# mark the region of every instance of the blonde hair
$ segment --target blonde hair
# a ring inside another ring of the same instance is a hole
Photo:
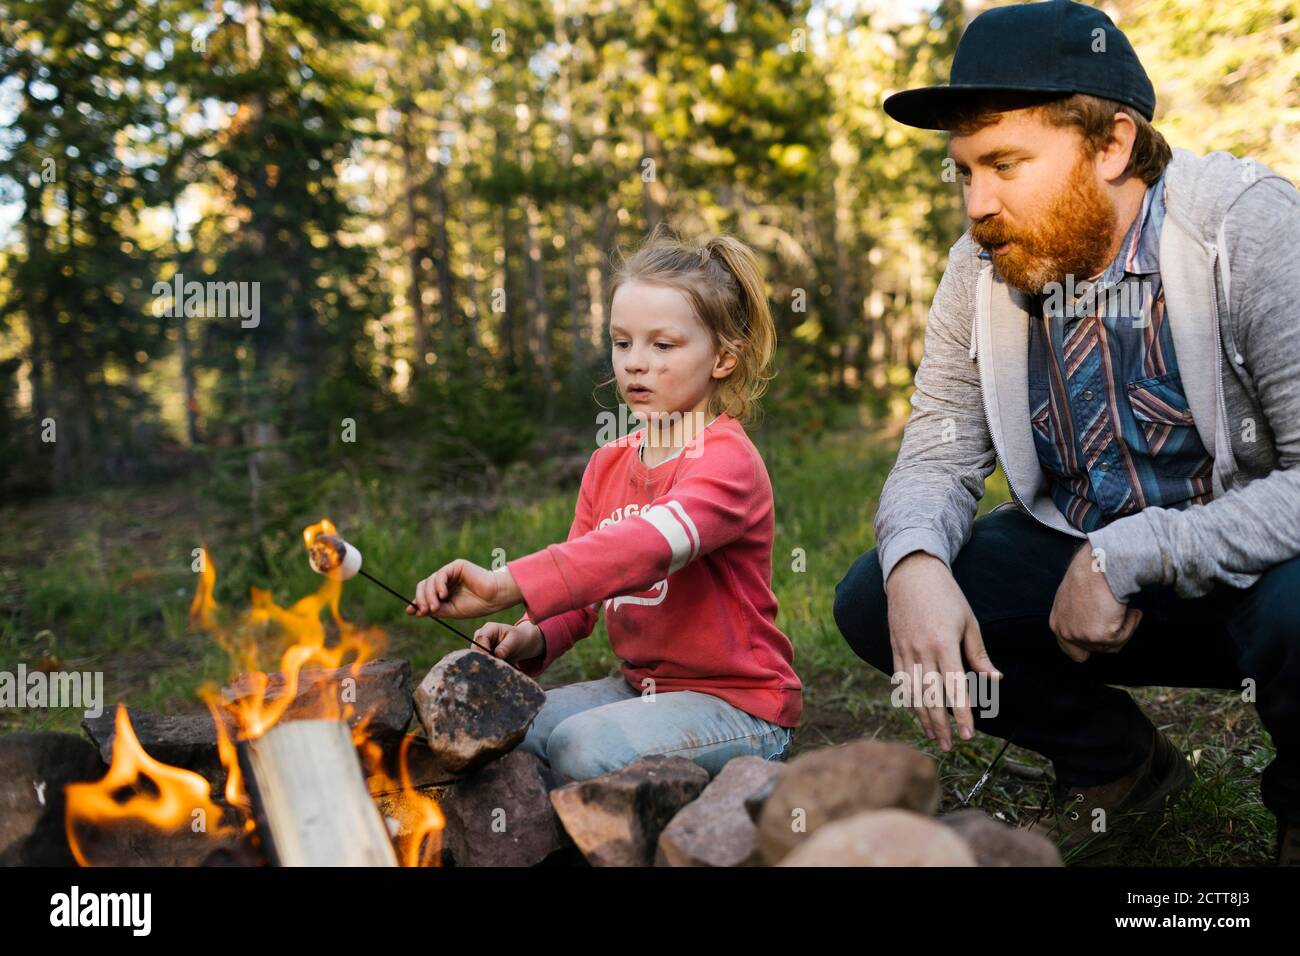
[[[715,236],[698,245],[686,243],[660,225],[634,254],[619,264],[611,281],[606,314],[612,314],[612,301],[618,288],[629,281],[678,289],[689,301],[694,313],[711,333],[715,344],[736,356],[736,365],[726,377],[716,381],[709,402],[709,415],[724,413],[746,423],[758,413],[758,401],[773,376],[771,368],[776,346],[776,328],[766,295],[761,262],[754,252],[740,240],[728,235]]]

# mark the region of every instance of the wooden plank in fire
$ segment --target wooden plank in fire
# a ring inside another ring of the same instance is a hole
[[[239,759],[252,800],[255,817],[269,859],[278,866],[397,866],[396,854],[382,818],[369,793],[349,729],[343,722],[330,720],[297,720],[279,724],[258,738],[238,744]]]

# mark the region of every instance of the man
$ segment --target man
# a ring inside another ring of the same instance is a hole
[[[1300,196],[1291,184],[1263,166],[1218,152],[1202,158],[1169,147],[1153,128],[1154,90],[1127,39],[1101,11],[1057,0],[991,9],[973,20],[957,46],[949,85],[901,92],[885,100],[886,113],[909,126],[947,130],[972,227],[953,246],[932,306],[900,455],[882,490],[875,524],[877,547],[858,559],[837,587],[834,617],[854,652],[886,673],[945,675],[956,688],[968,669],[996,680],[997,712],[973,713],[969,700],[948,698],[961,738],[980,730],[1042,753],[1054,762],[1056,812],[1034,823],[1074,851],[1142,813],[1149,821],[1192,781],[1188,761],[1116,684],[1229,687],[1253,701],[1278,753],[1261,778],[1263,802],[1278,819],[1279,863],[1300,861],[1300,355]],[[1000,459],[1015,500],[974,521],[984,482]],[[950,750],[949,711],[931,698],[911,702],[927,735]]]

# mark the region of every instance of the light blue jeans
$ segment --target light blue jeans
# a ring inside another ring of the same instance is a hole
[[[620,676],[573,684],[547,691],[546,701],[519,747],[543,759],[556,771],[578,781],[611,772],[647,755],[675,755],[691,759],[714,776],[733,757],[754,755],[769,760],[783,760],[788,756],[793,730],[748,714],[718,697],[695,691],[660,692],[644,697]]]

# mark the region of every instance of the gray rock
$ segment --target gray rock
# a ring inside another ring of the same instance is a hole
[[[660,832],[681,808],[699,795],[709,781],[708,771],[683,757],[647,756],[619,770],[593,778],[568,784],[553,791],[550,798],[565,829],[584,856],[594,866],[650,866]]]
[[[537,683],[508,663],[478,650],[465,649],[449,653],[433,667],[421,682],[414,695],[416,713],[425,730],[431,750],[439,763],[450,772],[459,773],[476,768],[510,751],[524,738],[532,721],[545,702],[545,693]]]
[[[567,837],[549,798],[549,792],[562,783],[562,778],[531,753],[516,750],[448,787],[440,803],[446,822],[442,845],[445,859],[458,866],[534,866],[565,845]]]
[[[126,711],[133,731],[146,753],[163,763],[199,773],[219,792],[224,785],[226,774],[219,757],[216,727],[209,712],[172,716],[131,708]],[[116,736],[116,707],[97,717],[83,719],[82,727],[97,747],[105,765],[110,764]]]
[[[825,825],[780,861],[779,866],[831,866],[916,867],[920,866],[975,867],[976,861],[973,852],[953,830],[928,817],[905,810],[887,809],[863,812]]]
[[[998,821],[980,810],[971,808],[939,816],[937,821],[948,826],[964,839],[971,848],[980,867],[1003,866],[1063,866],[1062,860],[1057,846],[1040,833],[1026,831]]]
[[[655,865],[728,867],[762,865],[757,840],[758,830],[746,806],[755,795],[770,793],[776,780],[785,769],[784,764],[752,756],[731,759],[697,798],[679,811],[659,836]]]
[[[759,819],[759,847],[767,863],[775,863],[827,824],[867,810],[898,808],[929,815],[937,810],[940,797],[936,765],[932,759],[904,744],[867,740],[803,753],[790,762],[764,806]]]
[[[23,732],[0,736],[0,866],[41,866],[72,865],[74,860],[69,849],[64,827],[65,802],[64,789],[69,783],[99,780],[107,769],[98,752],[89,742],[74,734],[47,732]]]

